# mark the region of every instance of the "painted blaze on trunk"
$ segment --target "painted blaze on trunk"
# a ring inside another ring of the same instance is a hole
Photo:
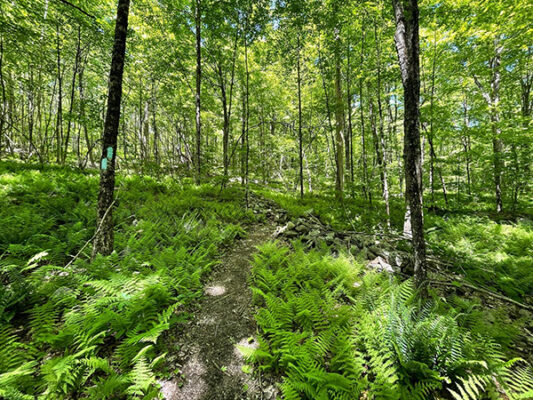
[[[115,180],[115,167],[118,131],[120,119],[123,74],[130,0],[118,0],[117,18],[108,89],[108,104],[102,141],[103,143],[100,167],[100,182],[97,211],[97,225],[93,250],[93,258],[96,254],[109,255],[113,250],[114,237],[113,226],[113,203]]]

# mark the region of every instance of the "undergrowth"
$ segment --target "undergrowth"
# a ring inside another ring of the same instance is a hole
[[[490,207],[485,201],[477,204],[480,210],[474,210],[472,204],[458,204],[455,200],[449,204],[457,208],[448,212],[441,209],[439,213],[426,212],[425,217],[426,237],[430,251],[446,261],[454,272],[465,276],[468,281],[497,291],[518,301],[532,301],[524,297],[533,294],[533,223],[530,214],[513,220],[498,219],[496,222],[488,217],[485,210]],[[330,195],[317,193],[305,195],[304,199],[300,199],[292,194],[263,189],[259,193],[274,201],[289,212],[291,217],[300,217],[312,212],[325,223],[339,230],[356,230],[373,234],[387,229],[384,223],[387,217],[384,211],[384,205],[374,199],[373,206],[361,198],[347,198],[344,205],[332,200]],[[405,207],[403,199],[393,199],[391,201],[391,220],[392,232],[402,233]],[[525,201],[522,208],[527,209]]]
[[[430,215],[429,224],[435,228],[428,236],[428,241],[430,245],[442,258],[460,266],[461,270],[457,271],[463,274],[476,284],[488,286],[498,290],[508,296],[520,300],[533,293],[533,229],[533,223],[524,219],[514,223],[494,222],[485,217],[465,216],[450,216],[446,218],[437,218]]]
[[[98,256],[90,262],[91,245],[87,246],[73,263],[72,258],[92,236],[95,228],[95,203],[98,179],[96,175],[66,168],[22,166],[4,162],[0,166],[0,382],[0,399],[33,399],[37,397],[48,399],[83,398],[102,399],[133,398],[154,398],[158,396],[157,370],[165,355],[159,339],[172,326],[189,318],[188,308],[201,294],[202,278],[215,264],[219,249],[245,233],[241,224],[255,218],[242,207],[242,193],[230,188],[219,196],[217,188],[181,184],[168,179],[161,182],[137,176],[119,176],[117,208],[115,213],[116,227],[115,252],[107,257]]]
[[[252,287],[255,303],[259,307],[256,317],[260,334],[258,349],[247,354],[261,369],[282,376],[281,388],[284,399],[473,399],[494,399],[499,398],[524,399],[533,397],[533,369],[523,359],[506,360],[498,343],[486,334],[487,326],[480,314],[466,311],[462,299],[453,299],[447,303],[436,297],[421,303],[410,280],[399,282],[389,275],[363,271],[363,267],[346,256],[333,257],[324,251],[316,250],[307,253],[297,245],[293,253],[275,242],[262,245],[255,258],[252,274]]]

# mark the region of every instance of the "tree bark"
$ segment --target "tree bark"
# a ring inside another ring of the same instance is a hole
[[[117,145],[117,140],[120,118],[124,64],[130,0],[119,0],[118,3],[114,42],[109,79],[107,108],[102,142],[103,141],[100,170],[100,186],[98,200],[96,232],[93,250],[93,257],[97,254],[108,255],[112,253],[114,244],[113,217],[113,212],[115,177],[115,165]]]
[[[299,174],[300,192],[300,196],[303,200],[304,195],[303,168],[303,148],[302,125],[302,112],[301,89],[301,76],[300,53],[301,52],[300,45],[300,35],[298,32],[297,39],[297,76],[298,98],[298,129],[299,151]]]
[[[195,95],[196,105],[196,164],[196,179],[197,183],[200,183],[201,177],[201,89],[202,69],[201,62],[202,58],[201,51],[201,0],[195,0],[195,25],[196,47],[196,91]]]
[[[59,26],[58,24],[56,33],[57,43],[56,41],[57,64],[58,96],[57,110],[56,129],[56,162],[59,163],[62,161],[62,152],[63,130],[63,124],[62,103],[63,99],[62,86],[61,58],[60,36],[59,33]]]
[[[226,91],[226,85],[222,68],[220,64],[218,66],[221,94],[223,109],[224,122],[223,125],[223,161],[224,175],[222,185],[224,188],[229,178],[229,166],[230,162],[229,151],[229,142],[231,127],[232,104],[234,83],[236,59],[238,44],[238,30],[237,28],[235,37],[232,61],[230,83],[229,100]]]
[[[376,143],[376,151],[380,168],[380,175],[382,183],[382,196],[385,204],[387,219],[387,227],[390,228],[390,213],[389,194],[387,168],[386,145],[384,133],[384,121],[381,94],[381,57],[380,36],[378,35],[376,23],[374,25],[374,29],[376,44],[377,75],[377,98],[379,122],[379,143]]]
[[[369,200],[368,177],[368,172],[366,152],[365,122],[364,115],[363,88],[364,84],[364,79],[361,73],[359,80],[359,92],[360,112],[361,134],[361,154],[363,170],[363,185],[362,189],[364,198]],[[361,42],[360,65],[360,69],[362,72],[364,64],[365,44],[365,33],[364,24],[365,22],[363,17],[361,28]]]
[[[245,106],[246,110],[245,115],[245,142],[246,146],[245,157],[245,198],[246,206],[248,209],[249,203],[249,157],[250,153],[249,132],[249,119],[250,115],[249,102],[249,83],[250,75],[249,71],[248,54],[248,42],[247,38],[248,26],[248,18],[249,16],[247,11],[246,17],[244,39],[245,70],[246,79],[245,82]]]
[[[494,40],[494,48],[495,52],[494,56],[489,62],[492,73],[490,85],[490,92],[486,90],[481,82],[474,75],[474,80],[487,104],[489,108],[491,124],[493,151],[493,172],[496,206],[496,211],[500,214],[503,210],[502,194],[501,183],[504,164],[502,155],[503,149],[503,144],[501,136],[499,105],[500,100],[501,64],[501,55],[503,51],[503,45],[501,45],[499,37]]]
[[[68,118],[67,131],[64,143],[64,148],[62,158],[63,165],[66,161],[68,150],[68,145],[70,140],[70,136],[72,127],[72,115],[74,107],[75,92],[76,86],[76,78],[78,74],[79,65],[81,61],[81,26],[78,25],[77,45],[75,59],[73,69],[73,74],[72,78],[70,98],[69,113]]]
[[[321,79],[325,98],[327,117],[328,121],[329,133],[331,135],[331,139],[333,150],[335,161],[337,157],[336,155],[335,139],[332,133],[333,131],[333,127],[331,115],[331,110],[328,92],[326,84],[326,73],[325,69],[323,65],[323,58],[319,48],[319,66],[321,74]],[[328,156],[330,155],[329,140],[327,133],[326,135],[326,139],[328,143]],[[326,175],[329,173],[326,167]],[[333,165],[333,158],[332,163]]]
[[[348,42],[347,51],[347,73],[346,77],[347,91],[347,116],[348,126],[347,145],[349,149],[347,153],[347,157],[346,168],[351,173],[349,174],[352,194],[352,197],[354,193],[353,189],[354,179],[353,150],[353,135],[352,112],[352,107],[351,78],[350,54],[351,52],[350,45]]]
[[[419,115],[420,87],[419,44],[419,19],[418,0],[392,0],[396,25],[395,40],[404,91],[404,162],[406,185],[406,195],[411,227],[412,241],[414,253],[414,276],[416,285],[424,291],[427,284],[426,261],[426,247],[424,237],[424,226],[422,180],[421,155]]]
[[[0,159],[2,158],[3,146],[4,129],[6,120],[7,112],[7,102],[6,91],[3,72],[4,46],[3,35],[0,35],[0,82],[2,101],[2,109],[0,115]]]
[[[341,201],[343,200],[344,184],[344,121],[343,102],[341,81],[340,48],[340,34],[337,29],[335,33],[335,100],[336,138],[336,171],[335,194],[336,198]]]

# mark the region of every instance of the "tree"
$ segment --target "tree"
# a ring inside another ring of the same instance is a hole
[[[393,0],[393,6],[396,25],[395,40],[404,91],[404,162],[406,186],[406,195],[408,211],[410,218],[414,256],[414,268],[415,280],[418,287],[422,288],[426,282],[426,247],[424,237],[423,197],[419,114],[420,82],[419,55],[419,17],[418,0]]]
[[[475,82],[483,96],[490,110],[491,127],[492,133],[493,155],[493,167],[496,207],[496,211],[499,213],[503,211],[502,190],[501,185],[503,169],[503,144],[501,136],[500,119],[499,107],[500,99],[501,71],[501,56],[503,49],[500,38],[494,38],[494,55],[490,60],[489,65],[492,72],[490,84],[490,91],[486,90],[483,85],[475,75],[474,78]]]
[[[195,94],[196,112],[196,163],[197,173],[196,179],[199,184],[201,177],[201,101],[201,93],[202,71],[202,52],[201,48],[202,40],[201,32],[202,16],[201,0],[195,0],[195,7],[194,11],[195,15],[195,27],[196,49],[196,90]]]
[[[121,108],[123,78],[130,0],[119,0],[118,2],[114,41],[109,79],[107,107],[104,130],[102,139],[103,143],[100,170],[100,181],[97,210],[97,228],[94,241],[93,256],[97,254],[108,255],[112,253],[114,241],[113,211],[114,199],[116,150]]]
[[[303,147],[302,124],[302,102],[301,85],[302,81],[301,72],[301,53],[300,34],[298,31],[297,36],[297,71],[298,105],[298,132],[299,154],[299,173],[300,193],[300,197],[303,198],[304,196],[303,171]]]
[[[341,79],[341,66],[340,51],[341,43],[340,32],[337,28],[335,31],[335,100],[335,113],[336,151],[336,181],[335,190],[337,199],[343,201],[344,183],[344,113],[344,109]]]

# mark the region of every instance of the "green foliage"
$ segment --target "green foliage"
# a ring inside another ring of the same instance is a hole
[[[359,197],[352,198],[343,205],[333,200],[333,192],[321,191],[319,193],[307,194],[303,200],[296,197],[291,193],[273,190],[272,188],[261,188],[257,191],[264,196],[274,201],[283,208],[287,210],[292,217],[299,217],[311,213],[318,215],[323,222],[337,229],[344,229],[351,230],[355,227],[359,231],[369,231],[374,229],[385,221],[387,217],[384,206],[379,200],[375,200],[373,206],[363,199]],[[402,227],[404,215],[404,202],[391,199],[391,224],[398,229]]]
[[[462,272],[471,280],[481,285],[492,286],[510,297],[520,300],[523,296],[533,293],[533,276],[530,272],[533,268],[533,226],[529,220],[520,220],[515,223],[503,222],[497,223],[486,218],[471,216],[452,216],[444,218],[430,217],[429,224],[438,228],[428,235],[431,246],[444,258],[462,266]]]
[[[479,314],[462,315],[464,310],[455,308],[436,299],[421,303],[410,280],[401,283],[386,275],[366,272],[351,259],[341,256],[336,258],[317,251],[306,253],[300,248],[290,255],[288,249],[275,243],[263,245],[254,261],[252,276],[254,299],[259,308],[256,318],[261,333],[260,346],[251,356],[260,369],[274,371],[283,375],[282,391],[286,399],[349,399],[362,397],[380,399],[430,399],[448,395],[459,398],[493,398],[503,391],[511,398],[525,397],[533,384],[531,367],[519,358],[506,362],[499,345],[487,336],[476,319],[481,318]]]
[[[201,295],[202,278],[216,262],[217,250],[245,233],[239,223],[253,220],[253,215],[241,207],[242,193],[229,188],[220,198],[212,188],[191,186],[183,187],[170,180],[159,183],[149,178],[120,176],[116,217],[116,251],[108,257],[99,256],[89,262],[90,246],[71,264],[72,258],[93,234],[97,179],[92,175],[59,168],[14,168],[13,163],[0,164],[1,220],[8,222],[0,227],[0,246],[3,256],[0,262],[0,398],[31,398],[42,395],[46,398],[69,398],[75,394],[96,399],[131,398],[156,398],[159,392],[155,373],[164,355],[160,338],[166,331],[189,318],[187,307]]]

